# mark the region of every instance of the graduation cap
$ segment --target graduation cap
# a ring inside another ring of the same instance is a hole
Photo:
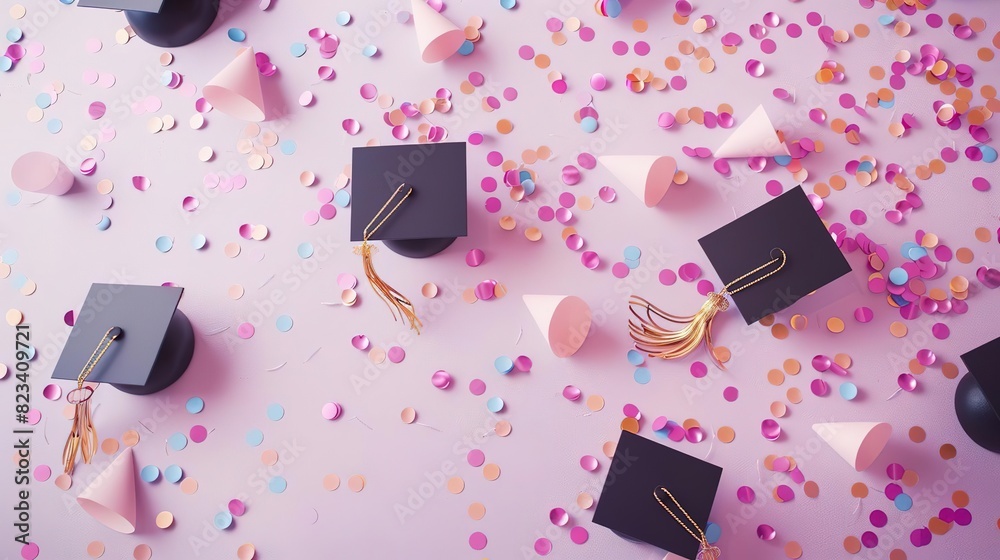
[[[676,505],[660,488],[666,489],[700,529],[705,530],[722,474],[722,468],[627,431],[622,432],[592,521],[630,539],[636,539],[693,560],[699,551],[700,543],[687,532],[654,497],[654,493],[684,521],[690,523]],[[696,534],[699,529],[692,528]]]
[[[188,44],[198,39],[211,27],[219,10],[219,0],[79,0],[77,5],[81,7],[124,11],[128,22],[139,37],[148,43],[163,47],[176,47]]]
[[[107,350],[86,378],[87,382],[106,383],[126,393],[142,395],[154,393],[166,388],[178,379],[188,367],[194,351],[194,334],[190,321],[177,307],[183,291],[180,287],[98,284],[93,284],[82,307],[77,315],[73,328],[53,372],[53,379],[76,380],[110,330],[116,327],[122,331],[113,342],[107,344]]]
[[[401,255],[416,258],[428,257],[443,251],[458,237],[467,235],[467,186],[466,143],[434,143],[354,148],[352,162],[352,186],[351,241],[364,241],[366,226],[371,233],[370,240],[381,240],[391,250]],[[376,227],[395,203],[384,208],[402,184],[409,195],[393,213]]]
[[[969,371],[960,381],[956,389],[955,402],[956,414],[963,429],[975,443],[988,450],[1000,453],[1000,338],[997,338],[960,356]]]
[[[787,259],[781,270],[749,287],[732,294],[732,299],[749,325],[768,315],[787,308],[803,297],[850,272],[850,266],[800,186],[798,186],[700,239],[699,242],[723,283],[728,283],[752,271],[771,258],[776,248],[784,251]]]

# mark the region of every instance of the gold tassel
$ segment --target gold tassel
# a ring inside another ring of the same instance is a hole
[[[678,359],[694,351],[704,341],[712,359],[719,368],[725,370],[724,366],[716,355],[712,339],[712,326],[717,313],[726,311],[730,305],[726,296],[737,293],[781,271],[787,262],[787,256],[783,249],[775,248],[770,254],[777,252],[779,256],[726,284],[720,293],[710,292],[707,300],[696,314],[689,316],[677,316],[666,312],[641,297],[633,295],[630,299],[629,308],[635,319],[629,319],[629,330],[636,349],[653,357],[668,359]],[[776,268],[740,286],[735,285],[776,264]],[[660,325],[658,320],[665,320],[684,327],[677,330]],[[645,308],[644,314],[637,311],[636,307]]]
[[[64,447],[63,458],[64,470],[65,474],[73,474],[77,453],[82,453],[83,459],[86,464],[90,464],[98,446],[98,437],[92,418],[90,400],[94,393],[93,389],[89,387],[80,387],[67,395],[67,400],[75,404],[73,423],[70,434]],[[87,396],[74,402],[71,395],[79,391],[82,396],[83,391],[90,391]]]
[[[388,306],[395,320],[406,319],[409,323],[411,329],[415,330],[419,335],[422,324],[416,314],[412,303],[402,294],[384,281],[375,270],[372,261],[372,254],[377,250],[365,240],[361,245],[355,248],[355,252],[362,255],[364,271],[374,291]]]
[[[725,369],[715,355],[711,332],[713,320],[718,312],[728,310],[729,301],[719,293],[711,292],[708,299],[698,312],[691,316],[676,316],[665,312],[642,297],[633,296],[630,301],[630,310],[637,320],[629,320],[630,333],[636,348],[652,357],[671,359],[681,358],[695,350],[704,340],[712,358],[720,368]],[[666,320],[684,326],[679,330],[673,330],[660,325],[657,318]],[[640,314],[634,306],[645,307],[645,314]]]

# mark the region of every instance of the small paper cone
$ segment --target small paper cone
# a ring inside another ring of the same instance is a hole
[[[812,428],[832,448],[859,472],[865,470],[875,461],[886,445],[891,435],[892,429],[890,424],[874,422],[837,422],[813,424]]]
[[[135,465],[132,447],[127,447],[97,479],[78,496],[77,501],[88,514],[101,523],[118,532],[129,534],[135,532],[136,510]]]
[[[785,155],[790,155],[787,146],[779,138],[763,106],[758,106],[755,110],[729,137],[714,153],[715,158],[730,158]]]
[[[15,186],[24,191],[53,195],[62,195],[70,190],[74,182],[74,176],[65,164],[57,157],[45,152],[31,152],[23,155],[17,159],[11,169],[11,179]]]
[[[600,156],[599,161],[613,173],[623,184],[645,203],[646,207],[654,207],[660,202],[671,185],[677,166],[674,158],[667,156],[650,156],[625,155],[621,156]]]
[[[241,50],[234,60],[215,76],[203,89],[203,94],[206,100],[217,109],[230,116],[243,120],[258,122],[265,120],[264,103],[259,74],[253,49],[247,48]]]
[[[590,308],[584,300],[575,296],[549,295],[524,295],[523,300],[554,354],[559,357],[568,357],[577,352],[587,338],[592,322]]]
[[[456,53],[466,40],[464,32],[444,16],[437,12],[423,0],[412,0],[413,19],[422,60],[428,63],[434,63],[442,61]]]

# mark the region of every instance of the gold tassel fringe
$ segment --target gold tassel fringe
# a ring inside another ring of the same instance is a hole
[[[695,350],[704,341],[712,359],[721,369],[725,369],[715,354],[712,338],[712,324],[717,312],[728,310],[729,302],[723,295],[711,291],[708,299],[698,312],[691,316],[676,316],[665,312],[640,296],[632,296],[629,304],[630,310],[635,318],[629,321],[630,333],[636,348],[652,357],[667,359],[675,359],[683,357]],[[659,324],[658,320],[665,320],[683,327],[678,330],[669,329]],[[635,308],[644,309],[643,313]]]
[[[360,253],[362,257],[365,274],[375,292],[387,305],[392,313],[395,320],[405,319],[409,322],[409,326],[419,334],[422,324],[415,312],[414,307],[408,298],[386,283],[375,270],[372,261],[372,255],[376,248],[366,242],[355,248],[355,252]]]
[[[91,388],[90,393],[84,400],[76,402],[71,431],[64,448],[63,458],[64,470],[66,474],[73,474],[77,453],[81,452],[85,463],[90,464],[98,445],[98,437],[92,418],[90,403],[90,397],[94,394]],[[77,389],[82,392],[85,388]]]

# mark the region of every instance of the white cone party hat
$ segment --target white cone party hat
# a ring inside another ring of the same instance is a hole
[[[715,158],[732,158],[764,156],[769,157],[780,155],[790,155],[788,148],[780,139],[762,105],[761,105],[746,119],[714,153]]]
[[[585,301],[575,296],[551,295],[524,295],[523,300],[554,354],[559,357],[568,357],[577,352],[586,339],[592,324],[591,310]]]
[[[440,62],[455,54],[464,43],[466,39],[464,32],[448,19],[430,6],[423,0],[412,0],[413,19],[422,60],[428,63]]]
[[[619,156],[600,156],[599,161],[607,168],[630,190],[645,203],[646,207],[654,207],[661,201],[672,183],[677,167],[676,161],[671,156],[621,155]]]
[[[132,448],[128,446],[97,479],[78,496],[77,501],[85,511],[102,524],[118,532],[129,534],[135,532],[136,511],[135,463]]]
[[[214,77],[203,89],[203,96],[213,107],[230,116],[247,121],[259,122],[265,119],[264,103],[259,74],[253,49],[245,48],[238,53],[235,59]]]
[[[831,447],[859,472],[865,470],[875,461],[886,445],[891,435],[892,429],[890,424],[877,422],[835,422],[814,424],[812,428]]]

